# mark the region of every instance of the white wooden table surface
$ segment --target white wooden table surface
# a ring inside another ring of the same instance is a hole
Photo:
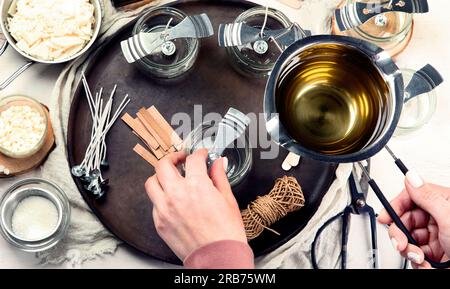
[[[442,0],[429,0],[431,10],[429,14],[415,16],[415,29],[412,41],[409,46],[398,59],[398,65],[402,68],[409,68],[418,69],[427,63],[431,64],[439,70],[447,81],[438,90],[438,106],[437,111],[431,122],[417,133],[392,139],[390,145],[405,162],[421,174],[426,180],[444,185],[450,186],[450,53],[450,18],[447,13],[450,9],[450,1]],[[0,97],[15,94],[24,94],[38,99],[44,103],[48,102],[55,81],[62,66],[49,66],[37,64],[33,66],[4,91],[0,91]],[[144,256],[125,246],[120,246],[114,255],[101,257],[83,264],[82,268],[167,268],[171,266]],[[372,169],[372,175],[390,200],[403,188],[403,177],[384,150],[373,158]],[[9,246],[4,240],[0,237],[0,268],[41,268],[33,254],[21,252]],[[8,49],[0,59],[0,79],[2,80],[25,60],[12,50]],[[22,178],[33,176],[33,172],[17,178],[0,180],[0,195],[4,192],[8,186]],[[363,252],[367,250],[365,238],[353,242],[358,251]],[[381,253],[391,254],[392,250],[386,238],[382,238]],[[280,4],[274,5],[296,20],[296,13],[288,7]],[[367,201],[379,211],[382,206],[371,193]],[[361,223],[355,223],[355,231],[365,233],[367,228]],[[395,266],[397,260],[390,260],[388,264]],[[56,266],[63,268],[68,265]],[[258,0],[254,2],[266,2]]]

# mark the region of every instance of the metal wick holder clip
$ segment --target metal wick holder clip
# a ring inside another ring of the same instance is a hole
[[[429,8],[427,0],[391,0],[378,3],[363,3],[359,2],[355,3],[351,3],[335,11],[335,19],[340,31],[346,31],[364,24],[372,18],[375,17],[375,24],[379,26],[387,26],[387,18],[382,14],[389,12],[420,13],[425,13],[429,12]]]
[[[195,38],[197,39],[206,38],[215,34],[209,17],[204,13],[199,15],[189,16],[187,17],[177,25],[171,28],[169,28],[172,18],[167,24],[165,30],[158,32],[141,32],[121,42],[122,51],[128,63],[133,63],[136,61],[149,55],[162,53],[166,56],[172,56],[176,51],[176,45],[172,40],[183,38]]]
[[[218,35],[220,47],[247,46],[255,51],[256,53],[261,55],[266,53],[269,48],[269,44],[270,39],[277,39],[279,44],[283,46],[288,46],[297,40],[311,35],[311,31],[302,29],[297,23],[293,23],[289,28],[273,30],[266,29],[262,28],[258,28],[250,26],[243,22],[234,22],[236,23],[220,24]]]
[[[244,134],[246,129],[250,123],[250,118],[243,113],[233,108],[230,108],[219,124],[215,139],[213,146],[209,149],[208,156],[208,167],[210,168],[214,162],[222,156],[226,148],[230,146],[233,142]]]
[[[407,84],[405,88],[404,103],[406,103],[410,101],[416,97],[422,94],[427,93],[433,90],[441,84],[442,84],[444,80],[440,73],[432,66],[428,64],[419,70],[412,76],[411,81]]]

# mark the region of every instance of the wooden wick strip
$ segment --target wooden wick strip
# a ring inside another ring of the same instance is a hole
[[[166,134],[169,142],[178,150],[182,144],[182,140],[179,136],[174,130],[173,128],[166,120],[156,108],[155,106],[152,106],[147,110],[153,118]]]
[[[141,145],[139,144],[137,144],[134,148],[133,150],[145,160],[155,168],[158,161],[155,156]]]
[[[133,134],[137,136],[140,140],[146,144],[146,145],[156,157],[158,160],[164,157],[165,155],[165,153],[160,146],[158,149],[154,149],[146,143],[146,141],[134,131],[133,130]]]
[[[122,120],[134,131],[138,134],[151,149],[156,150],[159,148],[159,144],[155,138],[150,134],[141,122],[136,120],[127,113],[122,116]]]
[[[138,119],[142,122],[144,126],[157,141],[159,144],[164,150],[164,151],[168,151],[170,147],[170,142],[166,143],[164,139],[162,137],[163,132],[162,131],[145,108],[143,108],[138,111],[137,115]]]

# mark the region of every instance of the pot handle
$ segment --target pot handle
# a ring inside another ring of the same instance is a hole
[[[335,10],[335,21],[341,31],[345,31],[359,26],[368,21],[372,18],[384,14],[382,13],[390,12],[419,13],[425,13],[429,12],[429,8],[427,0],[390,0],[379,3],[364,3],[358,2],[346,5],[341,8]],[[380,17],[375,20],[376,25],[383,26],[387,25],[385,17]]]
[[[0,83],[0,91],[5,89],[10,84],[19,76],[31,66],[35,63],[33,61],[29,61],[20,67],[10,76],[7,79]],[[8,46],[8,42],[6,41],[1,45],[0,50],[0,56],[3,54]]]
[[[411,80],[407,85],[405,89],[404,103],[406,103],[414,98],[419,95],[432,91],[444,81],[441,75],[434,67],[428,64],[416,72],[413,76]]]
[[[8,43],[5,39],[4,41],[0,46],[0,56],[3,55],[3,54],[6,50],[7,46],[8,48]]]

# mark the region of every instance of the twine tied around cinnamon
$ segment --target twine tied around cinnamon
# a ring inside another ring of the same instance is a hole
[[[289,177],[285,176],[276,180],[275,185],[269,194],[257,198],[256,200],[249,204],[247,208],[241,211],[242,218],[244,223],[247,239],[251,240],[257,237],[266,229],[278,235],[281,235],[279,233],[269,227],[279,220],[286,216],[287,214],[301,209],[305,203],[305,199],[301,188],[295,177]]]

